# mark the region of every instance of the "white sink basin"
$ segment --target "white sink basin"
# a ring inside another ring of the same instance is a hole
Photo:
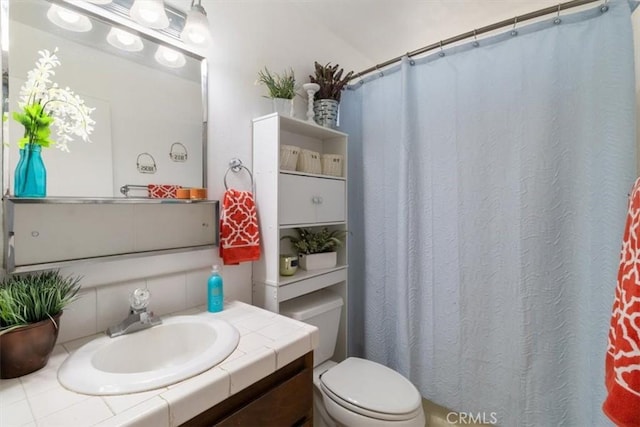
[[[162,324],[148,329],[114,338],[104,336],[87,343],[68,357],[61,366],[58,372],[58,379],[63,386],[73,391],[93,395],[113,395],[139,392],[167,386],[198,374],[218,364],[234,351],[239,341],[239,333],[233,326],[222,320],[204,314],[192,316],[177,316],[164,319]]]

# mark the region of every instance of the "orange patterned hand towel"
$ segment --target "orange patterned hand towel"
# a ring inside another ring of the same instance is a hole
[[[629,208],[625,227],[614,303],[609,332],[606,360],[606,370],[605,382],[608,394],[603,405],[603,411],[618,427],[640,427],[640,259],[638,255],[640,251],[640,177],[635,182],[629,202]]]
[[[225,265],[237,264],[241,262],[258,260],[260,256],[260,244],[258,223],[255,202],[251,192],[229,189],[224,193],[220,219],[220,231],[219,254]]]

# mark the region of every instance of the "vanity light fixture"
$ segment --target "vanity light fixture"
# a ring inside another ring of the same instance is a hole
[[[108,33],[107,38],[108,43],[117,48],[125,51],[134,52],[141,51],[143,48],[143,44],[141,38],[138,36],[121,29],[113,27]]]
[[[90,21],[87,17],[70,10],[57,5],[58,4],[52,4],[50,8],[48,9],[47,14],[48,19],[56,25],[67,30],[78,32],[87,32],[92,29],[92,25]]]
[[[186,60],[183,54],[167,47],[162,45],[158,47],[158,48],[154,56],[156,60],[161,64],[168,67],[173,68],[179,68],[185,66]]]
[[[195,4],[195,0],[192,0],[191,4],[191,8],[187,15],[185,25],[181,33],[180,37],[183,42],[198,47],[204,47],[208,46],[211,37],[209,24],[206,12],[204,8],[201,4],[201,0],[198,0],[198,4]]]
[[[162,29],[167,28],[170,24],[165,10],[164,1],[162,0],[135,0],[129,12],[131,18],[137,22],[150,28],[157,29]]]

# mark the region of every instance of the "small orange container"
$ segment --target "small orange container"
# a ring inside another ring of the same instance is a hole
[[[204,188],[191,188],[190,191],[190,199],[193,200],[203,200],[207,198],[207,190]]]
[[[189,188],[180,188],[176,190],[176,198],[181,199],[190,199],[191,197],[191,192]]]

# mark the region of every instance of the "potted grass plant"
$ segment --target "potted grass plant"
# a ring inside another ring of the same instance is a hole
[[[311,83],[315,83],[319,85],[319,89],[314,96],[314,119],[319,125],[334,128],[337,126],[337,120],[340,100],[342,92],[353,76],[353,70],[344,75],[344,68],[339,68],[338,64],[332,66],[330,62],[323,66],[316,61],[314,64],[315,75],[309,77]]]
[[[57,270],[21,275],[7,276],[0,284],[0,378],[5,379],[22,376],[40,369],[46,365],[57,339],[61,316],[64,308],[76,299],[80,288],[80,278],[62,276]]]
[[[272,99],[274,111],[289,117],[293,117],[293,99],[295,96],[296,85],[294,71],[291,69],[280,74],[269,71],[266,67],[258,72],[258,83],[264,84],[267,88],[269,92],[268,98]]]
[[[290,241],[293,247],[298,253],[300,267],[305,270],[311,270],[336,267],[337,261],[337,248],[342,247],[344,243],[343,238],[347,232],[344,230],[336,230],[330,231],[326,226],[316,231],[310,228],[296,228],[297,236],[283,236],[282,238]]]

